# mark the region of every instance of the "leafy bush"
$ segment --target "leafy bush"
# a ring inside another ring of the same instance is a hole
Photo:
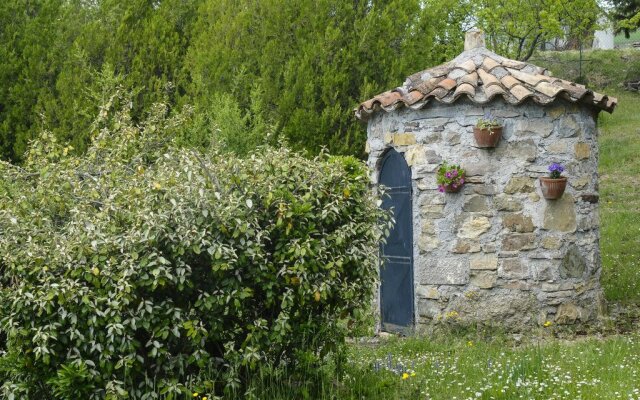
[[[6,352],[0,359],[0,381],[4,398],[114,399],[119,398],[153,399],[182,397],[203,370],[225,378],[223,382],[206,382],[210,394],[242,388],[243,376],[260,364],[293,366],[320,360],[339,347],[353,322],[370,307],[377,271],[375,258],[385,219],[371,193],[363,164],[353,158],[332,158],[324,154],[309,160],[284,149],[267,149],[243,160],[211,150],[208,154],[174,146],[171,139],[182,127],[186,114],[166,119],[166,107],[156,106],[142,125],[132,124],[127,112],[103,108],[93,128],[96,134],[85,156],[76,156],[46,132],[34,143],[22,167],[0,162],[0,331],[7,336]]]

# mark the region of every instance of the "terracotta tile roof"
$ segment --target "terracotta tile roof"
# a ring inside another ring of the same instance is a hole
[[[391,111],[404,106],[414,109],[424,108],[432,99],[449,105],[460,98],[468,97],[473,102],[481,104],[489,102],[496,96],[500,96],[510,104],[519,104],[529,99],[541,105],[549,104],[557,98],[561,98],[570,102],[586,104],[611,113],[617,104],[616,98],[594,92],[578,84],[552,77],[549,71],[531,64],[504,58],[482,47],[478,47],[464,52],[450,62],[409,76],[402,86],[378,95],[360,104],[355,111],[357,118],[365,120],[378,110]]]

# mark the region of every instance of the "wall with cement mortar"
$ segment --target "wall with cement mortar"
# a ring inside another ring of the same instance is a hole
[[[467,100],[450,105],[433,102],[423,110],[400,109],[389,113],[380,111],[369,119],[367,149],[374,183],[379,172],[379,162],[387,149],[392,147],[403,154],[412,171],[413,184],[415,309],[418,327],[445,321],[504,324],[515,328],[548,322],[563,324],[589,321],[601,313],[598,195],[598,157],[596,115],[591,108],[558,100],[546,106],[530,103],[514,106],[499,99],[480,106]],[[489,111],[504,122],[503,137],[496,149],[476,148],[472,131],[477,119]],[[435,171],[444,160],[467,169],[467,183],[460,193],[451,194],[438,192]],[[558,200],[546,200],[542,197],[538,177],[547,175],[547,166],[553,162],[564,164],[568,184],[564,196]]]

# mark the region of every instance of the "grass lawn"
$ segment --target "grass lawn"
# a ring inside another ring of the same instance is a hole
[[[630,45],[635,42],[640,42],[640,30],[636,30],[638,31],[632,32],[630,33],[630,37],[626,38],[624,34],[619,34],[615,36],[614,40],[614,44],[617,46],[625,46]]]
[[[602,115],[599,122],[601,130],[600,143],[600,173],[601,177],[600,190],[602,233],[601,244],[603,267],[602,282],[607,298],[612,301],[640,304],[640,96],[636,93],[609,90],[610,94],[618,96],[619,104],[612,115]]]
[[[352,348],[351,358],[356,370],[361,369],[380,376],[377,383],[362,390],[368,398],[391,399],[592,399],[640,399],[640,335],[610,337],[604,340],[592,339],[573,342],[562,342],[555,340],[538,345],[534,343],[524,346],[512,346],[504,337],[488,342],[479,342],[456,339],[431,341],[422,339],[394,339],[379,347],[356,346]],[[364,375],[356,376],[346,377],[345,385],[357,388]]]

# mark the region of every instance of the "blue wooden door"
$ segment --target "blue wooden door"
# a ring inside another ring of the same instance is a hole
[[[381,268],[380,272],[381,282],[380,296],[382,329],[386,331],[403,332],[410,330],[414,323],[413,246],[412,191],[411,180],[411,172],[403,156],[392,149],[386,153],[382,162],[379,179],[379,183],[387,188],[382,207],[393,210],[395,224],[386,241],[381,247]]]

